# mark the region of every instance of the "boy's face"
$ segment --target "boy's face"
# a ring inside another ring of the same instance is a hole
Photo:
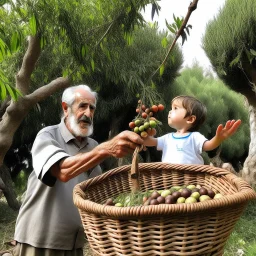
[[[168,125],[173,128],[177,130],[186,129],[188,129],[190,125],[188,125],[187,120],[189,117],[184,118],[187,112],[185,108],[183,107],[182,102],[181,100],[177,99],[172,102],[171,110],[169,111],[168,118]]]

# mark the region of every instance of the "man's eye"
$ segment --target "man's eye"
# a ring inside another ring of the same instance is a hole
[[[90,105],[90,109],[93,110],[95,110],[96,107],[92,105]]]

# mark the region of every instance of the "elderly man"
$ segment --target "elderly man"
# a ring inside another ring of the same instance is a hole
[[[34,171],[30,175],[28,182],[26,196],[21,208],[17,219],[14,239],[18,242],[14,250],[14,255],[25,256],[54,256],[83,255],[82,249],[84,245],[84,234],[79,214],[77,209],[73,203],[72,193],[75,185],[87,179],[95,176],[101,174],[101,169],[99,165],[104,159],[111,156],[120,158],[133,152],[136,147],[143,144],[143,141],[138,134],[128,131],[124,131],[112,139],[99,145],[96,141],[88,137],[93,131],[93,118],[96,106],[97,94],[84,84],[66,89],[63,94],[62,101],[63,117],[60,124],[43,128],[38,134],[33,144],[32,153]]]

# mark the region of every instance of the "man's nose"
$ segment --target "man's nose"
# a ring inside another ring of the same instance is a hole
[[[90,106],[89,106],[85,109],[84,114],[85,115],[88,117],[90,117],[92,113]]]

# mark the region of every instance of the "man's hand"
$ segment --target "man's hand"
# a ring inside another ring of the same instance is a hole
[[[105,152],[106,150],[107,155],[119,158],[121,158],[129,154],[133,153],[136,147],[143,145],[143,140],[139,135],[134,132],[130,131],[123,131],[110,140],[99,145],[98,147],[102,148]]]
[[[222,124],[221,124],[217,127],[216,134],[217,139],[221,141],[223,141],[230,137],[231,136],[236,132],[239,127],[241,123],[241,120],[236,120],[238,121],[232,120],[228,120],[224,128]]]

